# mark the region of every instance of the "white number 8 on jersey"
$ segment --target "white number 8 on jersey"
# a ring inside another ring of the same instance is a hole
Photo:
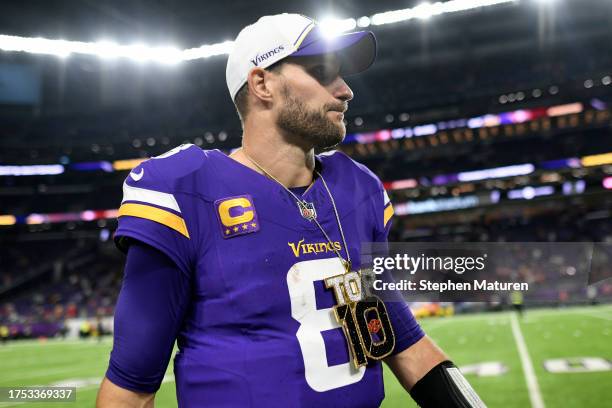
[[[292,317],[299,322],[300,326],[296,334],[303,356],[305,371],[305,378],[309,386],[320,393],[361,381],[365,373],[366,367],[360,367],[357,371],[349,362],[328,367],[325,346],[322,332],[341,327],[335,319],[332,308],[317,310],[316,303],[314,282],[344,273],[344,268],[338,258],[329,258],[299,262],[293,265],[287,275],[287,281],[291,303]]]

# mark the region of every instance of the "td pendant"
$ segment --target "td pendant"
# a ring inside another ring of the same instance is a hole
[[[302,217],[310,221],[314,220],[317,216],[315,208],[313,203],[305,202],[307,201],[301,201],[303,202],[298,202],[298,204]]]

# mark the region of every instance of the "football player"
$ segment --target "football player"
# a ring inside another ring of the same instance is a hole
[[[371,32],[354,32],[328,40],[313,20],[293,13],[263,17],[239,33],[227,64],[226,81],[244,128],[242,148],[229,156],[218,150],[205,150],[186,144],[140,164],[126,178],[115,241],[127,255],[124,281],[116,308],[114,342],[109,366],[98,396],[97,407],[151,407],[166,370],[176,339],[179,350],[173,363],[179,407],[377,407],[384,397],[381,359],[385,361],[417,402],[424,407],[471,407],[484,406],[459,371],[422,331],[404,302],[389,302],[366,327],[394,346],[378,354],[360,354],[360,338],[345,319],[355,315],[341,313],[347,288],[334,292],[334,279],[352,276],[360,267],[361,242],[386,241],[394,210],[377,176],[339,151],[315,155],[315,150],[328,150],[342,141],[345,135],[344,114],[354,94],[342,78],[366,70],[375,60],[376,42]],[[379,331],[384,315],[393,327]]]

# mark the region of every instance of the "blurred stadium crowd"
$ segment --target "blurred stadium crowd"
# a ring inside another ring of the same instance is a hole
[[[347,114],[347,140],[338,148],[372,169],[385,183],[396,210],[390,241],[407,242],[612,242],[612,56],[606,52],[612,33],[610,2],[593,0],[586,2],[558,1],[553,8],[533,1],[518,1],[439,17],[372,28],[380,41],[379,58],[374,68],[358,79],[347,78],[356,95]],[[0,85],[22,80],[26,89],[37,88],[28,100],[18,86],[0,89],[0,336],[5,337],[55,336],[66,332],[63,321],[75,318],[94,319],[111,315],[121,282],[123,255],[113,248],[112,238],[123,179],[137,163],[185,142],[228,152],[240,145],[240,126],[224,85],[225,57],[195,60],[176,67],[137,64],[121,60],[109,62],[82,55],[61,58],[0,50]],[[612,299],[612,284],[602,284],[594,292],[573,296],[553,293],[560,303]],[[537,262],[528,259],[516,268],[538,279]],[[12,31],[3,34],[25,35],[32,31],[9,24]],[[242,25],[239,21],[224,30],[230,35]],[[609,270],[598,271],[602,279],[611,276]]]

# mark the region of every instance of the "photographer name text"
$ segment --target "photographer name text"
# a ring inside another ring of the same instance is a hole
[[[491,281],[483,280],[473,280],[473,282],[454,282],[450,280],[443,282],[435,282],[423,279],[418,281],[402,280],[395,282],[385,282],[381,280],[375,280],[372,287],[376,290],[418,291],[429,292],[437,292],[441,293],[449,291],[529,291],[529,284],[525,282],[518,283],[516,282]]]

